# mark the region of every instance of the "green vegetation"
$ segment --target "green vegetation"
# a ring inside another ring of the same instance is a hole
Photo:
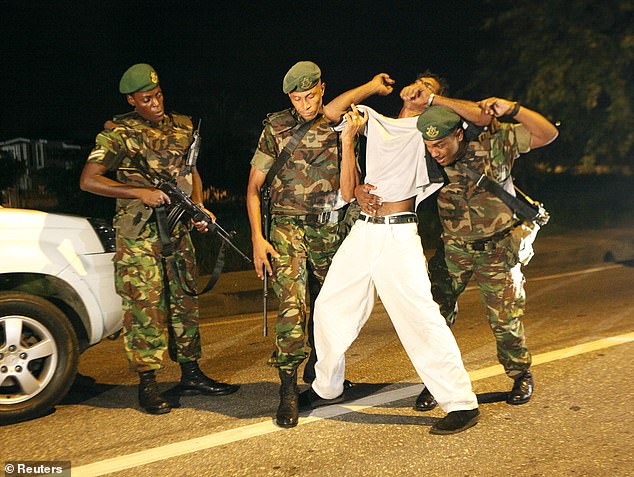
[[[478,98],[494,95],[518,99],[529,107],[541,112],[559,125],[560,135],[556,142],[544,150],[542,156],[544,161],[561,169],[589,173],[605,170],[630,172],[634,148],[634,82],[632,78],[634,51],[634,3],[630,0],[551,0],[547,2],[489,0],[486,4],[490,14],[484,28],[489,40],[477,58],[480,65],[465,96]]]

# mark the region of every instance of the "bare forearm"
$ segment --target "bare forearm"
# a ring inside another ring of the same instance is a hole
[[[520,107],[519,111],[513,118],[523,125],[524,125],[531,135],[531,141],[530,145],[532,149],[542,147],[554,141],[558,135],[558,131],[556,127],[542,115],[525,107]]]
[[[82,177],[80,181],[80,188],[84,191],[98,195],[112,198],[129,199],[139,199],[143,188],[136,186],[132,186],[124,184],[104,176],[92,176],[88,177]]]
[[[335,122],[339,121],[342,115],[349,109],[352,104],[359,104],[367,98],[376,94],[383,96],[390,94],[392,91],[394,82],[387,73],[379,73],[373,77],[373,79],[363,85],[347,91],[338,96],[324,106],[324,115],[331,121]]]
[[[255,243],[257,239],[263,239],[261,216],[261,210],[260,191],[264,184],[267,175],[253,167],[252,166],[249,177],[246,194],[246,202],[248,215],[253,242]]]
[[[369,84],[369,83],[345,92],[335,98],[326,105],[324,107],[324,114],[330,121],[335,122],[339,121],[343,113],[353,104],[357,104],[373,94],[373,91]]]
[[[465,100],[450,98],[438,95],[434,95],[432,102],[432,106],[444,106],[448,107],[454,111],[460,116],[467,121],[475,124],[479,126],[484,126],[489,125],[492,119],[490,115],[486,114],[476,102]]]
[[[404,104],[399,113],[398,118],[405,118],[417,116],[421,114],[424,109],[425,108],[419,108],[406,104]]]
[[[259,191],[254,191],[249,188],[247,192],[246,203],[252,238],[263,238],[261,219],[261,203],[259,195]]]
[[[356,186],[360,183],[359,173],[356,166],[356,157],[354,145],[354,141],[346,141],[342,143],[342,160],[340,168],[340,188],[343,199],[347,202],[351,202],[354,197],[354,193]]]

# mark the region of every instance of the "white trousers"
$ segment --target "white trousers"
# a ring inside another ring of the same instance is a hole
[[[316,303],[314,325],[315,342],[318,359],[316,366],[316,378],[311,387],[323,398],[332,399],[342,394],[345,369],[345,353],[356,338],[373,310],[375,287],[388,313],[401,342],[418,374],[445,412],[474,409],[478,407],[468,374],[465,370],[457,343],[432,297],[426,262],[416,224],[373,224],[358,220],[355,224],[335,255]]]

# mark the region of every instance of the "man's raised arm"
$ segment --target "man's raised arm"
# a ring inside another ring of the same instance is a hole
[[[350,108],[352,104],[359,104],[364,100],[369,97],[376,94],[383,96],[390,94],[393,90],[394,79],[393,81],[387,73],[380,73],[375,76],[368,82],[356,88],[347,91],[339,95],[324,106],[324,116],[332,122],[338,122],[343,114]]]

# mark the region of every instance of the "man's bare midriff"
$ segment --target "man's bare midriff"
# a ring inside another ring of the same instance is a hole
[[[413,197],[402,201],[394,202],[383,202],[377,211],[375,215],[379,216],[383,216],[390,215],[403,212],[414,212],[415,197]]]

